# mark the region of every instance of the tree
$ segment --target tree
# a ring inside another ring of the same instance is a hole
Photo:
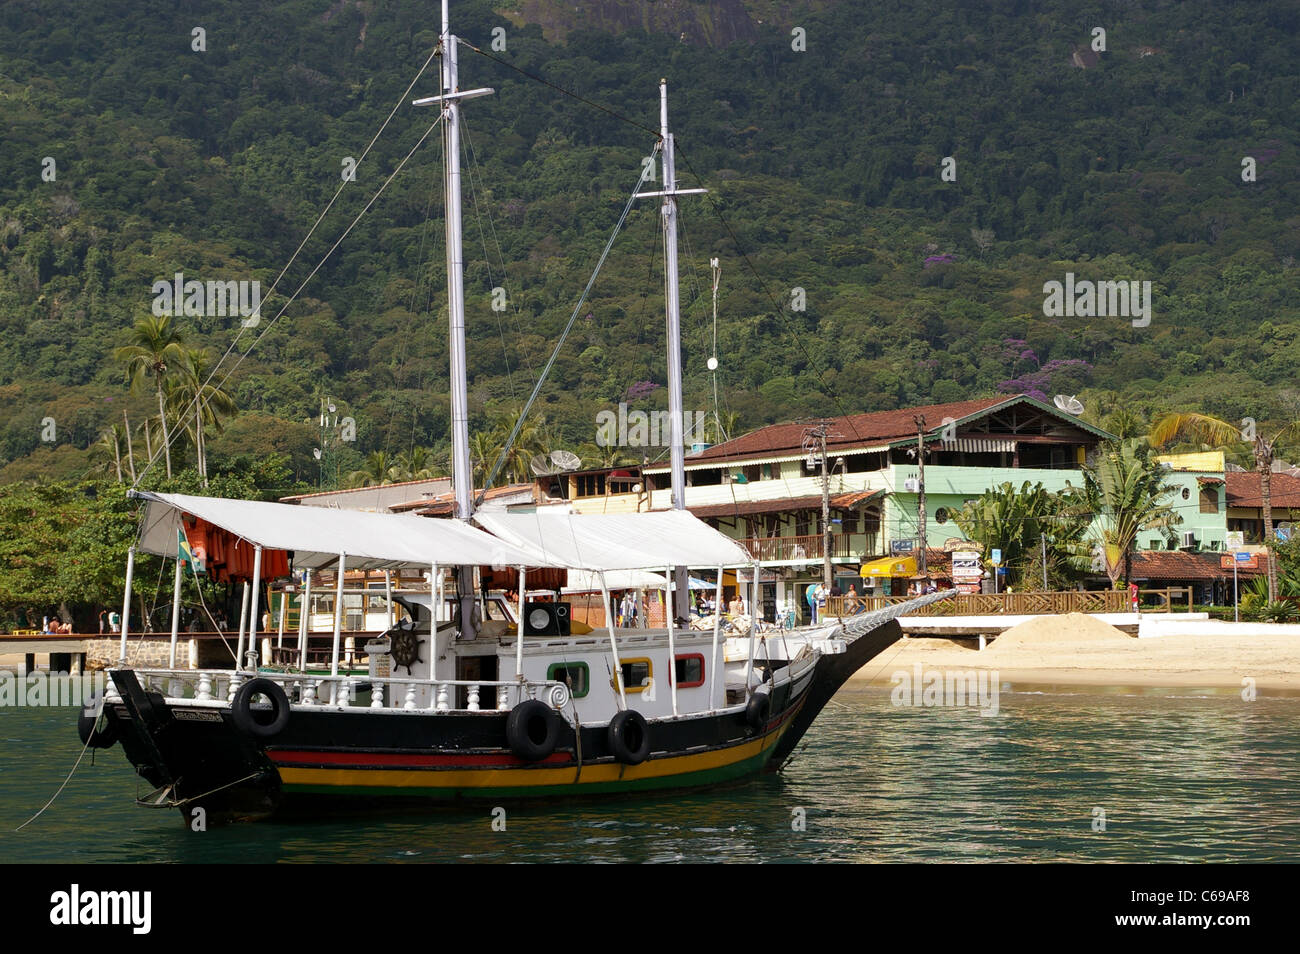
[[[172,366],[180,366],[185,360],[182,335],[173,327],[171,315],[151,316],[139,320],[132,329],[130,343],[116,350],[116,359],[126,364],[127,381],[133,389],[141,387],[146,379],[152,378],[158,399],[167,477],[171,479],[170,440],[166,417],[164,385]]]
[[[205,436],[205,427],[221,432],[221,418],[237,414],[237,407],[232,397],[218,385],[210,383],[210,359],[205,349],[185,350],[182,365],[167,391],[168,406],[191,434],[195,447],[197,467],[204,488],[208,487],[207,450]]]
[[[953,518],[965,537],[982,546],[986,560],[992,549],[1002,550],[1002,565],[1025,586],[1040,586],[1043,567],[1042,550],[1046,547],[1049,585],[1066,583],[1078,567],[1084,550],[1082,539],[1090,520],[1077,513],[1072,500],[1049,492],[1039,483],[1025,482],[1018,488],[1008,481],[984,492],[980,497],[967,503]]]
[[[1105,568],[1112,585],[1118,587],[1121,578],[1126,582],[1131,574],[1131,555],[1141,531],[1153,529],[1168,529],[1182,521],[1172,506],[1164,501],[1173,498],[1177,488],[1164,482],[1162,471],[1152,458],[1149,447],[1142,441],[1128,440],[1110,443],[1099,448],[1095,462],[1084,467],[1084,487],[1076,495],[1072,512],[1079,517],[1087,516],[1096,521],[1105,557]]]
[[[370,453],[367,457],[363,468],[349,474],[346,479],[346,485],[351,488],[377,486],[392,482],[396,479],[393,475],[395,464],[385,451],[378,450]]]
[[[1271,432],[1271,437],[1261,433],[1252,419],[1246,419],[1247,427],[1241,428],[1223,420],[1199,413],[1169,413],[1160,418],[1151,431],[1150,442],[1157,447],[1165,446],[1180,438],[1215,447],[1224,447],[1244,442],[1250,447],[1261,485],[1261,506],[1267,567],[1269,603],[1275,602],[1277,595],[1277,574],[1272,549],[1275,537],[1272,518],[1271,497],[1271,473],[1279,442],[1300,425],[1300,421],[1293,421]]]

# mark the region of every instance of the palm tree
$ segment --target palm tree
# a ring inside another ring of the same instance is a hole
[[[123,430],[121,426],[114,424],[104,431],[94,446],[96,453],[104,456],[104,462],[100,465],[105,472],[109,471],[110,464],[107,458],[111,453],[111,463],[116,475],[117,482],[121,483],[123,479],[122,466],[121,444],[123,439]]]
[[[393,470],[398,472],[400,480],[425,480],[439,476],[438,472],[439,468],[434,463],[433,453],[429,448],[414,446],[404,455],[399,456],[398,461]]]
[[[394,481],[395,464],[385,451],[377,450],[369,454],[362,469],[350,473],[346,479],[347,486],[352,488],[361,487],[378,486]]]
[[[168,389],[168,405],[191,433],[195,446],[198,471],[204,486],[208,486],[205,427],[221,431],[221,416],[231,416],[238,411],[232,396],[218,385],[210,384],[210,357],[205,349],[186,350],[180,373]],[[189,418],[191,410],[193,414],[193,427],[190,431]]]
[[[1084,468],[1084,487],[1076,495],[1075,514],[1091,516],[1099,522],[1106,572],[1113,586],[1117,586],[1120,579],[1127,581],[1131,574],[1131,555],[1140,532],[1152,529],[1168,529],[1182,521],[1171,504],[1164,501],[1173,498],[1177,488],[1164,482],[1162,471],[1151,458],[1149,448],[1140,440],[1127,440],[1101,446],[1098,451],[1096,461]]]
[[[1068,578],[1070,568],[1080,566],[1085,548],[1081,542],[1090,520],[1075,513],[1073,497],[1052,494],[1039,483],[1024,482],[1018,489],[1010,481],[986,491],[954,514],[953,519],[966,538],[980,545],[986,555],[994,548],[1002,550],[1002,564],[1018,574],[1026,585],[1040,586],[1043,565],[1041,552],[1045,544],[1048,551],[1047,570],[1060,581]]]
[[[1252,421],[1246,431],[1226,421],[1199,413],[1170,413],[1159,418],[1151,432],[1149,441],[1158,448],[1171,443],[1180,437],[1215,447],[1223,447],[1244,442],[1250,446],[1261,486],[1261,503],[1268,581],[1269,602],[1275,602],[1277,594],[1277,575],[1270,542],[1275,538],[1272,518],[1271,497],[1271,473],[1279,442],[1299,425],[1300,421],[1288,423],[1268,436],[1260,433]]]
[[[146,378],[152,378],[158,399],[167,477],[171,479],[170,440],[166,418],[163,381],[170,375],[169,365],[178,366],[184,362],[183,337],[173,326],[171,315],[145,317],[137,322],[131,331],[130,343],[116,350],[116,359],[125,363],[127,380],[133,389],[142,387]]]

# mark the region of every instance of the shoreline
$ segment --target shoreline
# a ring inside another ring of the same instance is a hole
[[[1140,640],[1135,637],[1032,644],[996,649],[996,640],[982,652],[945,638],[907,637],[864,665],[845,685],[890,687],[892,675],[900,670],[912,672],[912,668],[997,671],[1000,682],[1016,685],[1057,685],[1090,688],[1165,688],[1243,691],[1247,687],[1274,695],[1300,695],[1300,640],[1280,634],[1276,636],[1224,636],[1170,635]]]

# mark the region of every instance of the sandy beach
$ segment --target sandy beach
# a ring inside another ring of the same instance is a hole
[[[854,681],[889,685],[893,672],[910,669],[919,663],[923,668],[997,670],[1003,682],[1098,686],[1152,686],[1242,690],[1246,678],[1253,679],[1256,690],[1300,695],[1300,638],[1289,632],[1271,634],[1222,632],[1213,635],[1173,633],[1156,638],[1138,639],[1097,622],[1085,637],[1065,624],[1066,617],[1044,617],[1039,632],[1017,639],[1015,629],[992,641],[983,652],[972,641],[941,638],[906,638],[877,657],[855,675]]]

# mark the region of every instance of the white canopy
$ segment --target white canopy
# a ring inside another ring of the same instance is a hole
[[[662,569],[671,566],[690,567],[749,566],[754,560],[740,545],[687,512],[677,510],[619,514],[572,514],[557,508],[540,508],[534,512],[479,513],[474,516],[480,525],[505,541],[533,554],[530,564],[602,571],[644,569]]]
[[[667,588],[667,579],[665,575],[644,570],[618,570],[605,574],[605,583],[610,590],[640,589],[653,590]],[[596,572],[581,570],[571,570],[568,575],[568,585],[563,588],[562,593],[584,593],[599,592],[601,588],[600,575]]]
[[[414,516],[339,510],[275,503],[138,491],[137,495],[148,502],[139,544],[143,552],[173,557],[177,554],[182,512],[194,515],[253,544],[294,552],[293,565],[301,569],[317,569],[335,565],[340,552],[346,554],[348,569],[429,568],[432,563],[443,565],[544,566],[557,564],[538,562],[537,555],[455,520],[443,520]]]

